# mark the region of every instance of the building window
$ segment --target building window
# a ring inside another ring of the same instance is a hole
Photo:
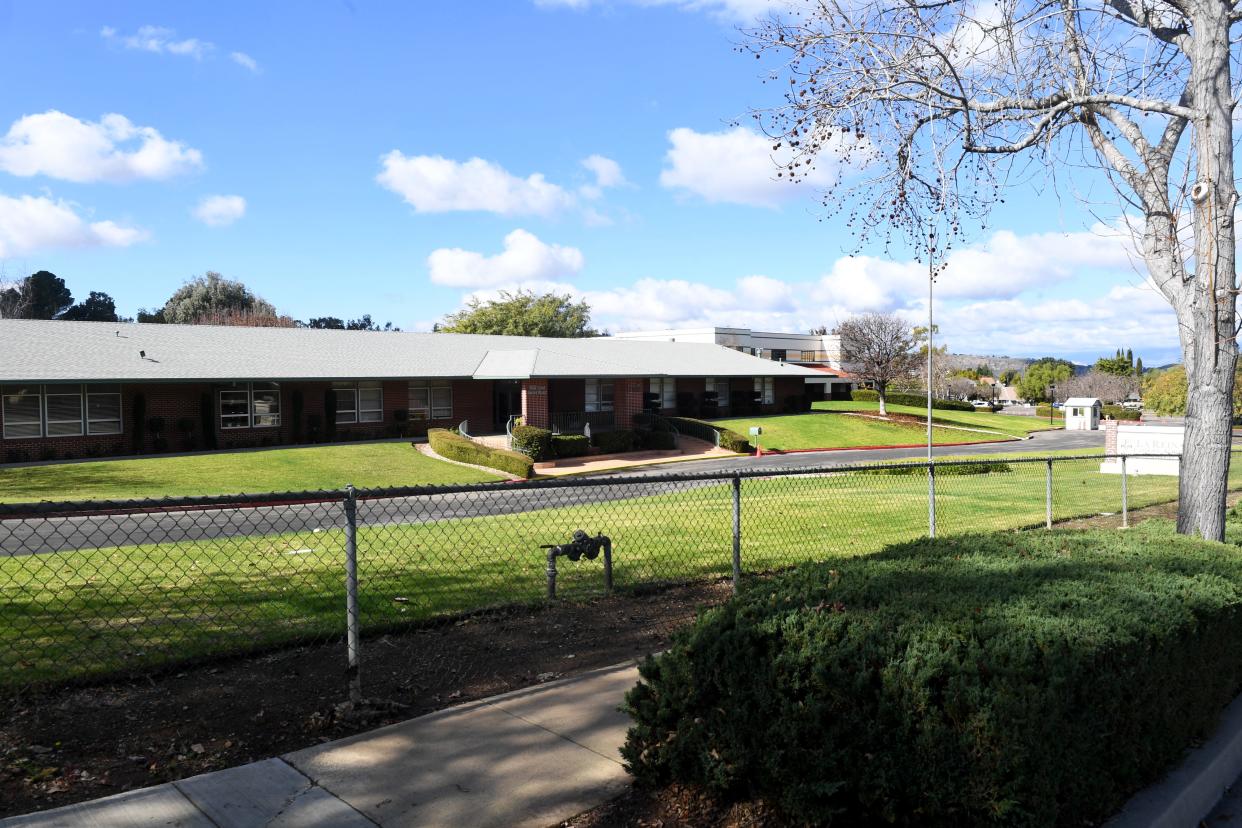
[[[121,398],[120,387],[116,385],[30,385],[26,386],[4,386],[0,391],[4,424],[3,438],[10,439],[116,434],[121,433]]]
[[[782,362],[786,361],[787,351],[784,349],[771,349],[771,359],[774,361],[778,361]]]
[[[800,362],[816,362],[816,351],[810,350],[801,350]]]
[[[383,397],[382,384],[377,381],[362,381],[360,382],[341,382],[333,383],[333,390],[336,400],[336,411],[335,420],[336,424],[377,423],[383,421]]]
[[[759,398],[760,403],[764,405],[769,405],[774,404],[774,377],[756,377],[754,380],[754,392]]]
[[[443,381],[426,381],[425,384],[411,385],[410,390],[410,403],[411,413],[421,412],[424,419],[449,419],[453,417],[452,394],[451,382]]]
[[[272,382],[239,383],[222,386],[219,392],[220,408],[220,428],[224,430],[248,428],[259,428],[276,427],[280,425],[280,403],[279,384]]]
[[[42,436],[40,388],[36,386],[4,386],[2,390],[3,398],[3,434],[6,439],[36,438]]]
[[[717,409],[721,410],[729,408],[729,397],[730,393],[729,380],[725,378],[712,378],[710,377],[705,379],[705,391],[709,393],[715,392],[717,403]]]
[[[614,410],[614,384],[612,380],[585,379],[585,398],[584,411],[589,412],[608,412]]]
[[[83,424],[83,398],[81,386],[44,386],[45,435],[49,437],[68,436],[80,436],[84,433]]]
[[[122,399],[119,385],[86,385],[87,433],[91,435],[110,435],[122,433]]]
[[[650,378],[649,383],[649,394],[658,395],[661,410],[672,411],[676,409],[676,383],[674,378],[670,377]]]

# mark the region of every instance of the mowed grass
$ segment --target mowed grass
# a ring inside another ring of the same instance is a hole
[[[343,538],[337,515],[328,512],[323,530],[0,558],[0,684],[19,685],[135,670],[218,654],[236,653],[293,641],[337,637],[344,633]],[[361,620],[371,630],[494,606],[539,603],[545,590],[546,543],[564,542],[575,528],[609,535],[614,543],[616,585],[622,589],[650,583],[726,576],[731,570],[731,498],[729,485],[712,483],[628,500],[545,509],[517,514],[358,528]],[[743,480],[742,563],[751,572],[874,552],[889,544],[921,537],[927,530],[927,476],[920,470],[913,474],[838,473]],[[1045,464],[1008,462],[987,474],[937,476],[937,521],[940,534],[1039,526],[1045,519]],[[1120,510],[1120,477],[1098,473],[1098,459],[1058,462],[1054,475],[1054,517],[1060,519]],[[596,596],[602,589],[602,562],[559,560],[561,597]],[[1131,477],[1129,501],[1132,508],[1176,499],[1177,480],[1169,477]],[[554,507],[558,490],[549,490],[545,502]],[[1242,489],[1242,471],[1230,483]]]
[[[915,445],[926,441],[926,425],[913,425],[895,421],[887,422],[842,412],[813,410],[807,413],[788,415],[775,415],[712,420],[714,424],[726,427],[745,436],[751,426],[760,426],[764,431],[757,441],[751,437],[752,444],[758,442],[762,448],[776,450]],[[1013,434],[992,431],[987,433],[937,427],[933,422],[933,441],[937,444],[1001,441],[1012,438]],[[848,403],[862,407],[867,403]]]
[[[154,457],[57,464],[0,469],[0,502],[66,501],[96,499],[156,498],[200,495],[340,489],[351,483],[359,488],[495,481],[497,476],[430,458],[418,452],[408,441],[257,450],[171,457]]]
[[[946,425],[993,430],[1013,436],[1023,437],[1032,432],[1061,428],[1064,420],[1050,424],[1046,418],[999,414],[988,411],[961,411],[933,409],[933,424],[941,423]],[[814,410],[831,411],[860,411],[878,414],[878,402],[854,401],[821,401],[813,404]],[[922,407],[902,405],[887,405],[889,412],[907,414],[926,419],[926,409]]]

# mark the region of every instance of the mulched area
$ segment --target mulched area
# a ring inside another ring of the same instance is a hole
[[[657,791],[633,786],[619,798],[560,824],[564,828],[792,828],[792,824],[780,818],[771,807],[759,801],[723,804],[693,787],[672,785]]]
[[[0,714],[0,817],[46,809],[259,760],[473,700],[622,662],[666,647],[671,631],[693,620],[698,607],[722,602],[731,593],[727,581],[678,586],[644,593],[624,593],[591,601],[477,616],[424,629],[363,639],[363,695],[383,702],[372,716],[344,717],[337,708],[347,695],[344,643],[300,647],[210,664],[150,678],[6,699]]]

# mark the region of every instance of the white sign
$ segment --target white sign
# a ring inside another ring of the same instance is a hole
[[[758,426],[753,426],[749,428],[749,435],[753,437],[756,436],[760,436],[762,433],[762,427]]]
[[[1115,453],[1119,455],[1154,454],[1182,455],[1184,436],[1184,426],[1118,425],[1117,430],[1117,445]],[[1130,475],[1178,475],[1180,464],[1177,457],[1160,458],[1156,457],[1126,457],[1126,472]],[[1121,473],[1121,460],[1115,459],[1101,463],[1101,472],[1116,474]]]

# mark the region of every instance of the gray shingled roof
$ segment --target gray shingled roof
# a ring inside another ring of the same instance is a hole
[[[626,376],[823,376],[812,370],[755,357],[712,344],[637,341],[609,338],[565,339],[433,333],[408,333],[26,320],[0,320],[0,382],[254,380],[332,379],[621,377]]]

